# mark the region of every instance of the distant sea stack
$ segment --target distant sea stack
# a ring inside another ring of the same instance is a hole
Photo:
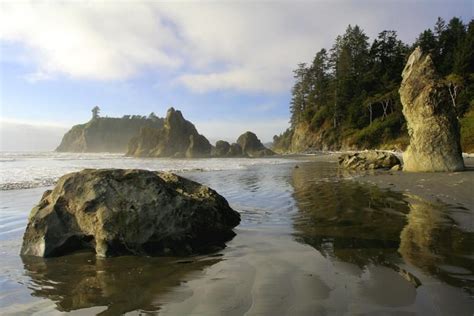
[[[274,155],[274,152],[264,146],[254,133],[248,131],[243,134],[237,139],[237,144],[239,144],[242,149],[243,153],[244,153],[250,157],[261,157]]]
[[[460,140],[460,130],[454,107],[449,98],[448,90],[440,77],[437,73],[430,54],[426,54],[418,47],[410,56],[402,74],[403,79],[399,91],[403,108],[403,113],[407,122],[410,144],[404,154],[404,171],[419,172],[458,171],[464,169]]]
[[[56,151],[61,152],[106,152],[125,153],[129,142],[131,138],[138,134],[141,128],[161,128],[163,125],[163,119],[158,117],[152,113],[147,117],[136,115],[131,116],[129,115],[119,118],[99,117],[99,107],[93,108],[93,117],[88,123],[73,126],[64,136]]]
[[[189,158],[210,157],[212,146],[204,136],[199,134],[194,125],[183,117],[181,111],[170,108],[167,112],[162,128],[152,128],[146,127],[141,129],[139,134],[131,139],[128,146],[127,155],[138,157],[184,157]]]

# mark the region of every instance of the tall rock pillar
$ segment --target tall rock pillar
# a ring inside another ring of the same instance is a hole
[[[422,52],[419,46],[410,56],[402,74],[403,79],[399,91],[410,138],[410,144],[403,156],[404,164],[403,171],[416,172],[429,172],[458,171],[464,169],[464,165],[460,143],[460,127],[454,109],[449,99],[448,90],[437,73],[430,55]]]

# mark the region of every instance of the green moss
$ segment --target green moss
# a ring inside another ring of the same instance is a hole
[[[461,145],[463,152],[472,153],[474,153],[474,108],[467,112],[466,114],[461,120]]]
[[[386,143],[391,142],[400,137],[400,130],[402,130],[403,125],[403,121],[399,115],[392,114],[385,118],[384,120],[380,119],[375,120],[372,124],[360,130],[352,130],[354,131],[351,138],[351,143],[359,148],[377,148],[381,146]]]

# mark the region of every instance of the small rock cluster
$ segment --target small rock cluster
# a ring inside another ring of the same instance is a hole
[[[369,151],[365,152],[361,152],[350,154],[345,154],[340,156],[338,160],[340,166],[346,169],[363,170],[384,169],[401,170],[401,163],[399,159],[395,154],[387,152],[379,151]]]
[[[211,154],[212,157],[262,157],[271,156],[275,154],[273,151],[265,147],[254,133],[248,131],[243,134],[239,136],[236,143],[229,144],[228,142],[222,140],[216,141],[216,146],[212,149]]]
[[[254,133],[248,131],[240,136],[236,143],[229,144],[228,142],[219,140],[214,148],[204,135],[199,134],[195,126],[189,121],[185,119],[180,111],[170,108],[168,111],[162,128],[142,128],[139,134],[130,140],[127,153],[128,156],[143,157],[161,157],[184,158],[199,158],[216,157],[220,158],[229,157],[261,157],[274,155],[274,152],[264,146]]]

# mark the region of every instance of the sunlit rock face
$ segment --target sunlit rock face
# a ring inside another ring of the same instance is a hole
[[[361,152],[350,154],[345,154],[340,156],[338,160],[340,166],[346,169],[362,170],[385,169],[390,169],[396,166],[400,166],[401,162],[395,154],[387,152],[377,151],[368,151],[366,152]]]
[[[410,144],[404,154],[404,171],[417,172],[457,171],[464,169],[460,140],[460,131],[458,121],[446,87],[436,72],[431,56],[422,52],[419,47],[411,54],[402,74],[403,79],[399,90],[403,109],[403,113],[406,119],[410,138]]]
[[[143,128],[137,136],[131,139],[128,148],[127,155],[139,157],[182,157],[193,158],[206,157],[210,156],[212,147],[209,142],[204,136],[199,134],[197,130],[193,124],[185,119],[180,111],[170,108],[165,119],[163,128]]]
[[[80,172],[71,173],[60,178],[54,190],[46,191],[38,205],[32,209],[24,236],[21,254],[43,257],[58,256],[85,248],[93,249],[97,255],[103,257],[130,254],[138,255],[189,254],[224,246],[224,242],[235,236],[231,229],[240,223],[240,215],[232,209],[224,198],[210,188],[171,173],[153,172],[144,170],[104,169],[87,169]]]

